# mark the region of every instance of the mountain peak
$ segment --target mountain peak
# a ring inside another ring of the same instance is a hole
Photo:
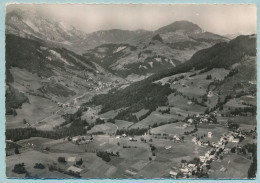
[[[161,28],[156,31],[157,32],[162,33],[171,32],[182,33],[191,34],[198,33],[202,33],[203,31],[198,25],[193,23],[189,21],[176,21],[172,23]]]

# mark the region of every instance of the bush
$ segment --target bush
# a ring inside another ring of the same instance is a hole
[[[104,160],[104,161],[109,162],[111,159],[108,152],[104,152],[100,151],[96,153],[96,155]]]
[[[99,118],[97,118],[95,123],[96,125],[100,124],[104,124],[105,122],[105,121]]]
[[[45,166],[43,164],[39,163],[35,163],[35,164],[34,168],[37,169],[45,169]]]
[[[76,161],[76,165],[81,166],[83,163],[82,157],[80,160]]]
[[[212,76],[211,75],[207,75],[206,78],[206,80],[208,80],[212,79]]]
[[[18,147],[16,147],[14,152],[16,153],[14,154],[20,154]]]
[[[66,163],[65,157],[58,157],[58,162],[61,163]]]
[[[27,172],[24,166],[24,163],[18,163],[20,164],[15,164],[13,171],[15,173],[19,174],[23,174]]]

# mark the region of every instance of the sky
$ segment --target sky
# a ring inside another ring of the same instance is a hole
[[[7,6],[6,11],[7,13],[17,8],[34,10],[49,18],[69,24],[79,29],[88,33],[100,30],[118,29],[131,30],[144,29],[153,31],[161,27],[180,20],[187,20],[199,25],[203,30],[222,35],[231,34],[249,34],[256,33],[257,27],[257,9],[256,5],[239,4],[235,5],[199,4],[134,4],[128,5],[116,4],[112,5],[104,4],[22,4],[12,4]]]

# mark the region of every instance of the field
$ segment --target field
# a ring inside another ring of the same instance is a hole
[[[7,115],[6,114],[6,119],[7,123],[6,124],[6,128],[15,128],[24,127],[27,125],[23,123],[24,118],[29,124],[33,125],[51,115],[58,110],[59,110],[59,108],[56,103],[54,103],[51,101],[47,99],[41,97],[30,95],[26,95],[29,99],[30,104],[26,103],[22,105],[21,109],[17,109],[17,116]]]
[[[195,126],[187,126],[189,127],[183,126],[186,124],[182,122],[178,122],[176,123],[168,124],[154,128],[151,131],[152,134],[159,134],[163,133],[171,135],[183,135],[185,131],[190,131],[195,128],[193,127]]]
[[[106,123],[104,124],[96,125],[90,130],[87,132],[91,134],[92,133],[100,132],[109,133],[115,133],[116,129],[117,131],[117,126],[114,124],[110,123]]]
[[[235,177],[237,179],[243,179],[247,178],[247,174],[248,168],[250,165],[251,161],[240,155],[232,154],[230,154],[223,157],[223,161],[216,161],[211,164],[214,171],[213,170],[211,174],[210,172],[210,178],[215,178],[226,179],[231,177]],[[221,171],[221,168],[224,168],[223,171]]]

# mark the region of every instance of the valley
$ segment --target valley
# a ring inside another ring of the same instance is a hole
[[[232,39],[206,31],[190,21],[176,21],[153,31],[140,30],[130,31],[117,29],[103,30],[88,34],[66,25],[43,17],[34,12],[19,10],[10,11],[6,16],[6,159],[6,176],[10,178],[77,178],[148,179],[153,178],[176,179],[251,179],[256,177],[257,131],[257,104],[256,35],[240,35]]]

